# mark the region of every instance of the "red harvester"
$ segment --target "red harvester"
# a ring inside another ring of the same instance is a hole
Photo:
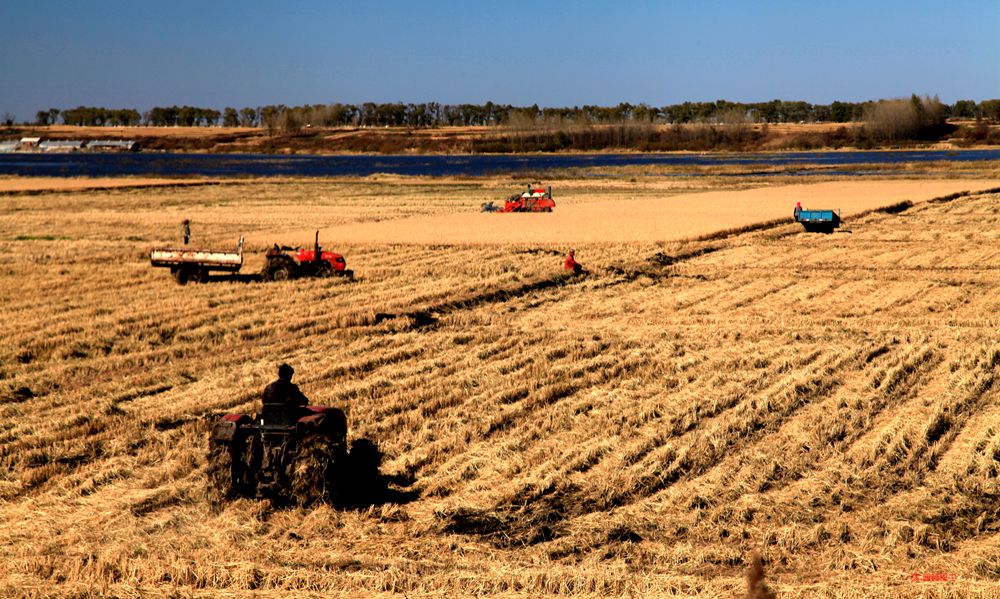
[[[506,213],[517,212],[551,212],[555,205],[552,195],[551,187],[544,188],[528,185],[527,191],[512,195],[506,199],[503,209],[490,202],[482,206],[482,212],[502,212]]]

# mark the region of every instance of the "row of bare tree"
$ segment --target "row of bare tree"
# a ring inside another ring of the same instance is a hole
[[[187,106],[155,107],[141,114],[137,110],[88,107],[43,110],[36,113],[36,125],[58,124],[60,117],[65,124],[97,126],[117,125],[262,127],[270,131],[296,131],[308,126],[321,127],[351,126],[360,127],[506,126],[517,129],[545,127],[552,123],[586,125],[630,122],[645,123],[706,123],[713,124],[865,121],[891,139],[950,117],[1000,121],[1000,99],[980,101],[961,100],[950,106],[935,97],[913,95],[909,100],[885,100],[856,103],[839,101],[826,105],[795,101],[774,100],[760,103],[739,103],[722,100],[714,102],[688,102],[660,107],[623,103],[609,107],[592,105],[546,108],[505,105],[488,102],[484,104],[397,103],[321,104],[299,106],[271,105],[238,109],[227,106],[223,111]]]

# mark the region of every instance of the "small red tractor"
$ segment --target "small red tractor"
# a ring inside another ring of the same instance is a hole
[[[552,195],[551,187],[545,188],[529,184],[526,191],[519,194],[510,195],[502,208],[490,202],[482,205],[482,212],[502,212],[506,213],[517,212],[551,212],[555,205]]]
[[[346,269],[346,263],[344,258],[341,254],[321,250],[318,239],[319,233],[317,230],[313,249],[306,249],[299,247],[280,246],[276,244],[266,253],[266,262],[260,274],[265,281],[277,281],[303,277],[318,277],[343,276],[353,278],[353,271]]]
[[[350,487],[347,441],[347,422],[344,413],[337,408],[322,406],[288,406],[284,404],[265,404],[260,414],[225,414],[214,425],[209,439],[208,478],[209,501],[218,508],[223,501],[241,497],[270,499],[278,505],[296,505],[304,507],[320,501],[334,501]]]

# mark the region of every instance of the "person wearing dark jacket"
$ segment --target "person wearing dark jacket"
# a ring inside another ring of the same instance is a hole
[[[278,379],[267,386],[263,393],[263,404],[280,404],[291,407],[298,407],[308,405],[308,400],[295,384],[291,382],[292,377],[294,373],[294,369],[289,364],[282,364],[278,370]]]

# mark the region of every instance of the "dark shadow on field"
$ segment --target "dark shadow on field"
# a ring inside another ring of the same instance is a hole
[[[352,441],[346,464],[342,471],[343,483],[331,501],[335,507],[350,509],[362,509],[374,506],[389,505],[402,505],[413,501],[419,497],[419,492],[411,488],[416,479],[410,474],[398,474],[386,475],[381,472],[383,454],[375,442],[364,438]]]
[[[212,284],[219,283],[261,283],[266,282],[261,273],[234,273],[230,274],[211,274],[196,283],[204,284],[208,283]],[[349,275],[333,275],[327,279],[355,282],[360,279],[352,273]],[[298,277],[293,280],[306,279],[312,279],[318,277]],[[189,284],[196,284],[192,280]]]
[[[508,500],[491,509],[484,510],[462,507],[437,515],[442,521],[443,532],[481,536],[498,547],[505,548],[537,544],[550,541],[565,535],[565,521],[573,516],[596,511],[596,506],[586,505],[579,496],[579,489],[572,485],[552,484],[539,491],[521,490]]]

